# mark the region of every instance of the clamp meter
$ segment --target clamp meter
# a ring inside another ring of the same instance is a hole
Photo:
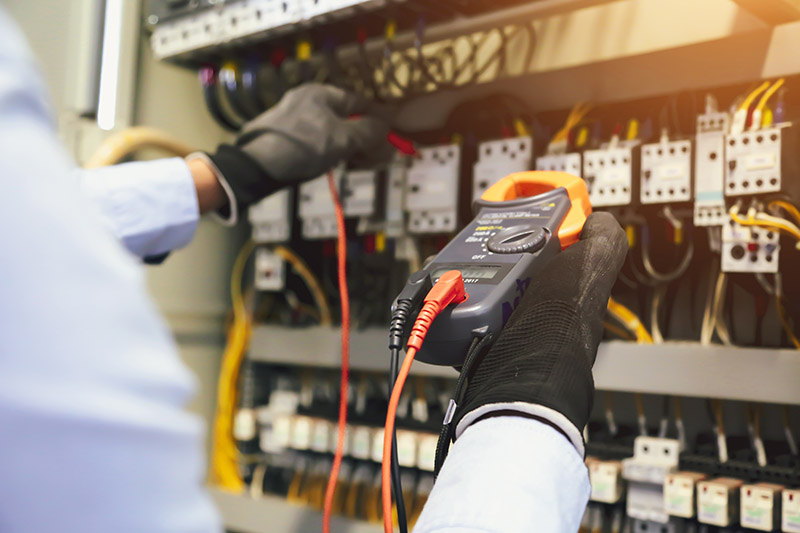
[[[432,324],[425,341],[416,358],[427,363],[452,366],[462,364],[473,337],[473,331],[488,328],[488,332],[499,332],[515,309],[537,270],[559,251],[578,241],[584,223],[591,210],[587,189],[582,178],[563,172],[545,171],[529,171],[509,175],[490,187],[473,206],[476,216],[424,269],[434,282],[447,271],[458,270],[462,274],[468,299],[459,305],[446,307]]]

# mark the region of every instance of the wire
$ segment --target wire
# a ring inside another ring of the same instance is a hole
[[[343,210],[333,172],[329,172],[327,176],[330,190],[334,205],[337,224],[337,247],[338,273],[341,313],[341,364],[340,399],[337,432],[337,443],[330,475],[325,493],[323,512],[323,533],[330,533],[330,524],[334,497],[343,455],[343,451],[346,434],[349,375],[350,309],[346,271],[347,249],[346,230]]]
[[[603,321],[603,325],[606,330],[613,334],[626,340],[636,340],[633,334],[632,334],[626,330],[606,321]]]
[[[714,416],[716,421],[717,442],[718,448],[718,458],[721,463],[726,463],[728,459],[727,440],[724,427],[723,412],[723,405],[721,400],[713,400],[712,403]]]
[[[648,275],[659,282],[665,283],[676,280],[685,273],[692,261],[694,253],[694,244],[693,239],[687,239],[687,246],[683,257],[677,268],[668,273],[663,273],[656,271],[652,263],[649,252],[647,243],[648,239],[644,239],[640,247],[643,266]]]
[[[664,342],[664,339],[661,332],[659,324],[659,313],[661,301],[667,289],[667,285],[663,285],[656,288],[652,297],[651,310],[651,331],[653,343],[660,344]]]
[[[789,322],[783,303],[784,295],[783,297],[782,277],[780,273],[775,273],[775,292],[776,308],[780,322],[787,336],[796,349],[800,350],[800,340],[795,334]]]
[[[772,217],[763,213],[756,213],[754,209],[748,210],[748,215],[746,219],[739,216],[740,205],[737,203],[730,208],[729,215],[733,221],[742,226],[749,226],[762,227],[777,230],[795,238],[799,242],[795,245],[800,247],[800,227],[787,220],[776,217]]]
[[[637,413],[637,421],[639,430],[639,434],[645,436],[647,435],[647,422],[644,407],[642,393],[635,393],[634,396],[635,405]]]
[[[783,85],[785,81],[785,78],[780,78],[766,90],[756,106],[752,112],[750,130],[754,131],[758,129],[762,126],[762,115],[768,101]]]
[[[252,241],[247,241],[241,249],[234,263],[231,278],[231,294],[234,320],[229,332],[221,366],[217,394],[217,406],[214,424],[212,453],[211,478],[221,488],[239,493],[243,489],[244,484],[238,469],[237,460],[238,451],[233,436],[233,419],[237,397],[237,380],[239,371],[250,336],[251,323],[242,294],[242,279],[245,265],[256,245]]]
[[[720,271],[718,275],[715,287],[714,302],[712,312],[714,323],[714,329],[724,345],[729,346],[732,344],[728,330],[723,318],[723,314],[726,286],[727,288],[727,278],[725,273]]]
[[[650,334],[635,314],[626,307],[610,297],[607,307],[609,313],[621,323],[636,339],[639,344],[652,344],[653,340]]]
[[[715,323],[714,319],[716,315],[712,314],[712,309],[715,299],[715,285],[712,281],[719,271],[719,261],[714,261],[708,283],[707,293],[701,329],[700,340],[701,344],[705,346],[709,345],[713,336]]]
[[[782,408],[782,416],[784,431],[788,446],[792,455],[797,456],[799,452],[797,443],[791,430],[789,406],[785,404]]]
[[[396,430],[393,430],[392,435],[391,466],[391,476],[392,486],[397,512],[397,519],[399,528],[401,533],[407,533],[408,529],[407,516],[405,501],[403,497],[401,473],[398,456],[397,445]],[[390,369],[390,396],[396,382],[398,376],[400,351],[396,348],[391,350]]]
[[[134,152],[146,148],[155,148],[160,149],[183,158],[196,150],[176,139],[167,133],[154,128],[137,126],[120,131],[109,137],[101,145],[91,156],[84,167],[90,169],[114,164]]]
[[[295,252],[284,246],[279,245],[274,248],[274,253],[289,263],[306,284],[315,302],[320,318],[320,324],[324,326],[332,326],[332,315],[327,298],[319,280],[302,259]]]
[[[768,207],[773,209],[776,208],[781,208],[789,212],[794,219],[797,224],[800,224],[800,211],[797,207],[790,203],[786,201],[780,200],[776,200],[769,202]]]
[[[212,66],[205,66],[200,69],[198,73],[201,84],[203,88],[203,92],[206,105],[212,117],[220,126],[229,131],[234,132],[238,131],[242,125],[238,121],[228,117],[220,104],[218,90],[218,73],[216,67]]]
[[[254,499],[262,498],[263,494],[263,485],[266,474],[268,468],[266,463],[260,463],[254,470],[250,484],[250,497]]]

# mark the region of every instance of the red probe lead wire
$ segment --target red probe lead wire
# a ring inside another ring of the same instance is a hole
[[[453,270],[443,274],[425,297],[423,306],[416,319],[408,340],[406,355],[397,377],[390,399],[385,423],[381,472],[382,508],[385,533],[393,533],[393,522],[391,488],[391,450],[397,410],[401,394],[417,351],[421,348],[425,337],[433,321],[443,309],[452,303],[460,303],[467,298],[461,272]]]
[[[337,224],[337,245],[338,277],[341,305],[341,365],[340,399],[337,432],[337,443],[333,463],[326,490],[323,511],[323,533],[330,533],[330,526],[334,496],[342,460],[344,443],[346,432],[349,378],[349,356],[350,312],[349,297],[346,273],[346,258],[347,250],[346,233],[343,210],[333,173],[329,172],[327,177],[334,204]]]

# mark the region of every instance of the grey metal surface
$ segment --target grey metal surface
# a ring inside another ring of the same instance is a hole
[[[690,342],[670,342],[658,345],[642,345],[618,340],[601,344],[595,368],[595,383],[599,390],[634,392],[793,404],[800,404],[800,350],[728,347],[716,345],[706,347]],[[261,326],[254,329],[251,342],[251,357],[258,361],[303,366],[337,368],[340,364],[340,338],[338,329],[319,327],[294,329],[272,326]],[[388,369],[387,332],[378,327],[362,331],[353,331],[351,338],[351,366],[353,370],[384,372]],[[417,363],[412,368],[412,374],[456,378],[453,368]]]
[[[619,341],[612,341],[601,344],[594,371],[597,388],[603,390],[636,392],[792,404],[800,404],[800,350],[728,347],[718,345],[708,346],[687,342],[672,342],[655,345],[642,345]]]
[[[210,492],[221,514],[225,528],[238,533],[301,533],[322,531],[322,513],[309,508],[291,504],[281,497],[266,495],[256,500],[242,494],[235,494],[211,488]],[[331,522],[332,530],[343,533],[373,533],[379,529],[381,525],[339,517],[333,517]]]

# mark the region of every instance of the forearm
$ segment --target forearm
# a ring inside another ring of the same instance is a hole
[[[415,533],[476,532],[577,531],[590,493],[588,475],[582,459],[568,440],[554,428],[532,419],[508,416],[487,419],[471,425],[456,442],[451,450],[415,529]]]

